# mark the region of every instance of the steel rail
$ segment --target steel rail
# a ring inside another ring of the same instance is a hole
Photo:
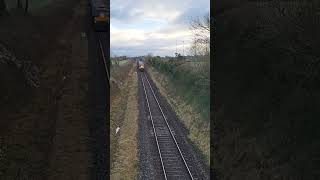
[[[164,114],[160,104],[158,100],[150,83],[146,75],[144,74],[143,74],[148,83],[154,97],[160,110],[163,117],[168,128],[172,138],[173,138],[174,141],[176,146],[183,161],[185,166],[188,171],[188,173],[192,180],[194,179],[189,168],[189,167],[186,162],[184,157],[176,140],[168,123],[165,114]]]
[[[153,130],[155,137],[158,151],[160,158],[163,171],[163,172],[165,179],[166,180],[167,180],[167,177],[165,167],[163,161],[161,152],[158,140],[158,138],[155,128],[154,122],[153,120],[151,111],[149,102],[148,97],[146,91],[145,85],[144,84],[143,77],[141,77],[141,79],[144,90],[145,97],[147,104],[149,112],[149,114],[152,124]]]
[[[107,76],[108,85],[110,86],[110,78],[107,65],[106,60],[106,58],[103,50],[102,43],[100,37],[98,37],[98,39],[100,50],[102,55],[103,61],[105,68],[105,69]]]

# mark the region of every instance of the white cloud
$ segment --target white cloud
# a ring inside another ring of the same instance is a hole
[[[111,45],[115,45],[118,46],[124,45],[129,46],[127,45],[134,46],[140,45],[142,44],[145,39],[146,41],[145,33],[143,30],[131,29],[118,29],[112,26],[110,26],[110,37]]]

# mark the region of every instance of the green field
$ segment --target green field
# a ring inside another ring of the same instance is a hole
[[[111,67],[114,65],[119,65],[120,66],[128,64],[130,61],[128,60],[124,60],[118,61],[120,60],[115,60],[111,59]]]

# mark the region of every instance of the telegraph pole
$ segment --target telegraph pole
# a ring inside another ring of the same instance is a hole
[[[183,42],[183,57],[184,55],[184,40]]]
[[[177,39],[176,42],[176,48],[175,53],[177,53]]]

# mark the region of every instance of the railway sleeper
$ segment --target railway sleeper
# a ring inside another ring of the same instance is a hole
[[[162,124],[162,125],[157,124],[159,125],[154,124],[156,129],[156,130],[161,131],[169,132],[169,129],[167,127],[163,127],[166,125]]]
[[[187,179],[185,175],[181,175],[183,174],[180,172],[175,171],[167,172],[166,170],[167,177],[169,177],[174,178],[172,177],[177,178],[183,178],[184,180],[188,179],[188,177]]]
[[[172,170],[177,171],[181,171],[185,169],[180,167],[183,165],[181,164],[179,164],[175,163],[177,164],[170,163],[172,164],[166,163],[165,162],[166,169],[170,171],[174,171]]]
[[[178,166],[180,166],[175,163],[165,163],[167,167],[173,167]],[[171,169],[172,168],[170,168],[170,169]]]
[[[157,136],[159,140],[159,137],[166,137],[164,138],[168,137],[169,133],[165,132],[157,132]],[[168,139],[164,139],[168,141],[170,140]]]
[[[162,155],[162,158],[165,160],[173,160],[177,161],[181,159],[178,155],[174,154],[170,155]]]
[[[184,171],[185,169],[180,166],[166,166],[166,173],[173,173],[180,174],[186,172]]]
[[[176,149],[162,149],[161,151],[162,155],[163,153],[165,157],[166,155],[167,154],[171,154],[175,156],[179,156]]]
[[[176,147],[173,145],[174,143],[170,141],[166,141],[160,140],[158,138],[158,142],[162,144],[160,145],[164,145],[166,147]]]
[[[158,136],[158,141],[170,142],[168,141],[170,141],[170,137],[168,136]]]
[[[165,145],[167,146],[162,146],[162,150],[165,150],[173,152],[177,152],[177,147],[174,146],[170,146],[170,144],[162,144],[160,145]]]
[[[179,158],[175,156],[167,157],[169,156],[164,157],[166,156],[162,156],[162,159],[167,162],[167,161],[171,160],[169,161],[179,161]]]
[[[158,141],[160,141],[166,143],[173,143],[171,139],[167,137],[162,138],[161,136],[158,136]],[[160,137],[160,138],[159,139],[159,137]]]
[[[169,180],[172,180],[170,179],[175,180],[186,180],[186,177],[184,176],[180,177],[180,176],[177,177],[175,176],[171,178],[171,176],[166,178]]]
[[[163,155],[163,156],[170,157],[180,157],[180,156],[177,152],[176,150],[172,149],[173,150],[168,150],[162,149],[161,152]]]
[[[171,144],[173,143],[162,143],[158,141],[161,149],[166,150],[166,149],[170,149],[175,150],[173,149],[177,150],[177,148],[176,147]]]

